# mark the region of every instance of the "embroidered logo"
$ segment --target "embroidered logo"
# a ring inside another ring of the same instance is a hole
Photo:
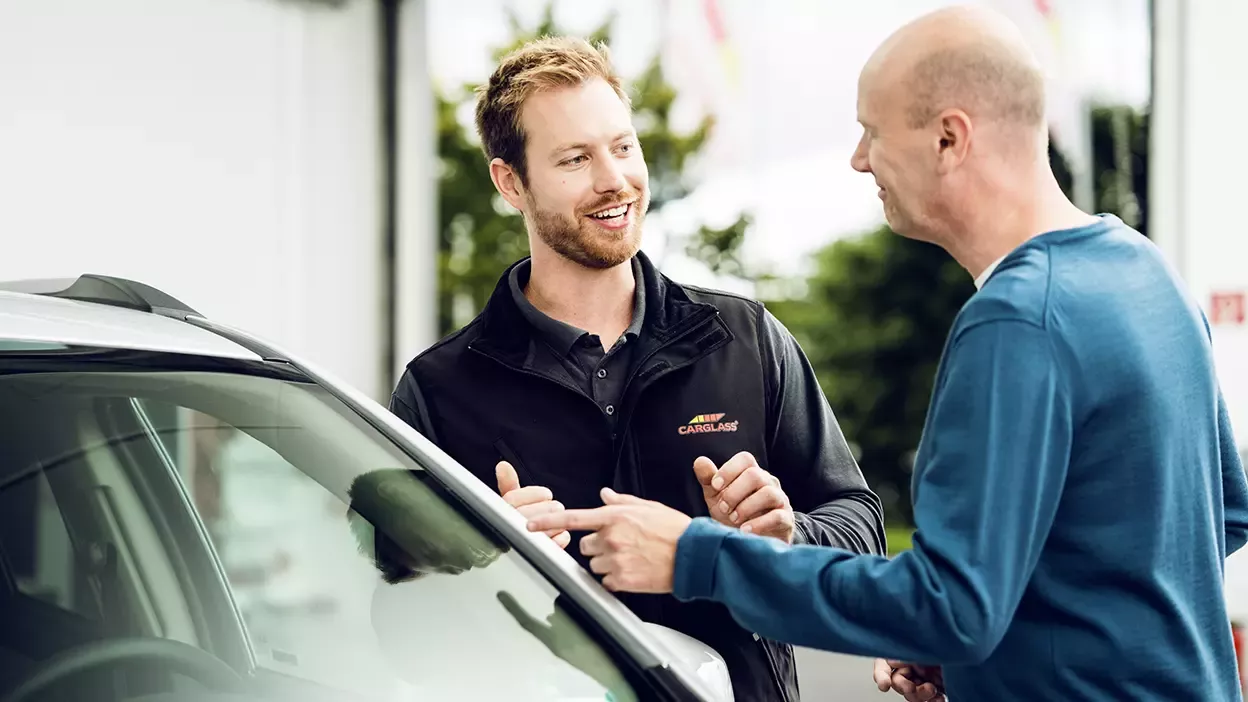
[[[721,420],[726,416],[725,412],[715,414],[702,414],[696,416],[686,424],[679,427],[677,432],[681,435],[724,432],[735,432],[738,428],[739,421],[733,421],[725,422]]]

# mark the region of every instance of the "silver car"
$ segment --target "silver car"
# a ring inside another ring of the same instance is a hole
[[[546,537],[527,533],[520,515],[458,464],[378,404],[302,360],[242,331],[208,320],[167,294],[131,280],[86,275],[74,280],[0,284],[0,700],[362,700],[730,700],[731,690],[722,658],[696,640],[640,621]]]

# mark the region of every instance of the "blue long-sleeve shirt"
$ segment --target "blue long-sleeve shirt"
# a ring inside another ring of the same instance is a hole
[[[696,519],[678,543],[674,596],[722,601],[742,625],[767,638],[839,652],[942,666],[951,700],[1240,700],[1236,662],[1222,587],[1224,558],[1248,541],[1248,489],[1213,367],[1209,330],[1203,314],[1150,242],[1111,216],[1092,226],[1042,234],[1010,253],[958,315],[946,343],[915,465],[913,494],[916,528],[912,549],[890,559],[816,546],[791,546]]]

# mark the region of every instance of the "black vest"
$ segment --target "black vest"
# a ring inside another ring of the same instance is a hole
[[[663,503],[694,517],[709,514],[691,465],[698,456],[706,456],[719,465],[741,451],[750,451],[768,467],[766,445],[774,422],[768,402],[759,337],[762,308],[759,303],[733,295],[676,284],[660,274],[641,254],[647,308],[631,375],[616,411],[620,413],[614,432],[601,407],[579,389],[533,369],[530,340],[533,333],[511,297],[505,273],[480,317],[413,360],[407,370],[420,391],[419,404],[429,426],[417,428],[480,479],[497,490],[494,466],[502,459],[514,464],[522,485],[544,485],[569,509],[601,506],[599,491],[603,486]],[[738,626],[724,606],[708,602],[682,603],[670,596],[619,594],[620,599],[642,619],[673,628],[712,646],[726,659],[738,700],[798,700],[792,647],[759,638]],[[580,534],[575,534],[567,551],[585,566],[578,547]],[[781,483],[799,481],[777,471]]]

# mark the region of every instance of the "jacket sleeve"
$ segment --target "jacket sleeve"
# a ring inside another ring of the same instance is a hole
[[[986,659],[1002,640],[1022,598],[1054,521],[1067,473],[1074,426],[1068,383],[1042,329],[1020,322],[995,322],[974,327],[955,344],[937,389],[916,467],[914,548],[891,558],[802,545],[788,546],[777,541],[724,529],[704,518],[697,519],[678,541],[673,592],[678,599],[710,599],[723,603],[742,626],[770,639],[850,654],[946,665],[975,665]]]
[[[427,404],[411,368],[404,372],[391,395],[388,409],[435,444],[438,444],[438,439],[434,430]]]
[[[794,542],[838,547],[857,553],[885,553],[885,540],[881,502],[869,488],[817,380],[814,370],[794,337],[767,309],[761,309],[759,323],[760,345],[766,378],[768,438],[767,470],[777,476],[795,511]]]

